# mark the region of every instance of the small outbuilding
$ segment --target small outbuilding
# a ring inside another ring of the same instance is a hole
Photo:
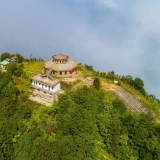
[[[1,62],[0,61],[0,66],[3,68],[7,67],[5,66],[11,63],[15,63],[18,62],[18,58],[15,56],[16,57],[7,58]]]
[[[1,62],[0,63],[1,67],[3,68],[7,67],[5,66],[11,63],[10,62],[6,60],[5,60]]]
[[[10,61],[11,63],[14,62],[18,62],[18,57],[14,56],[15,57],[11,57]]]

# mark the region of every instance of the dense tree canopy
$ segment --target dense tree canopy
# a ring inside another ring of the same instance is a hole
[[[24,57],[22,56],[18,53],[14,55],[17,57],[17,62],[20,63],[24,61]]]
[[[5,160],[56,160],[103,160],[107,159],[126,160],[160,160],[160,126],[151,115],[136,115],[126,110],[126,109],[123,103],[115,98],[109,91],[107,92],[99,89],[100,85],[99,78],[95,79],[93,87],[82,86],[75,90],[70,91],[70,87],[65,93],[60,95],[58,102],[55,102],[50,108],[38,105],[28,100],[27,97],[23,100],[14,79],[24,79],[20,72],[23,71],[23,66],[18,64],[12,64],[7,66],[7,72],[0,72],[0,152],[0,159]],[[143,82],[140,78],[134,79],[130,76],[121,78],[128,83],[132,83],[138,90],[143,88]],[[155,99],[154,95],[150,95],[151,99]],[[100,75],[106,76],[105,72]]]
[[[7,72],[18,77],[20,77],[22,75],[23,71],[23,66],[21,63],[20,65],[16,63],[10,63],[12,64],[8,64],[6,67]]]
[[[100,90],[101,86],[100,81],[98,77],[96,77],[93,82],[93,85],[92,85],[96,90]]]
[[[1,61],[5,60],[6,58],[10,58],[10,53],[6,52],[4,52],[1,56]]]
[[[81,160],[85,159],[92,160],[103,160],[107,152],[116,158],[121,160],[144,159],[151,159],[156,160],[160,159],[160,125],[155,123],[153,118],[149,115],[141,115],[138,117],[132,113],[127,112],[122,102],[116,100],[112,101],[106,97],[106,93],[101,90],[97,91],[94,87],[89,88],[85,86],[76,90],[73,92],[67,91],[67,93],[60,95],[58,103],[55,103],[50,109],[43,106],[39,107],[34,107],[34,104],[28,101],[24,102],[15,98],[19,92],[10,74],[6,73],[0,73],[1,78],[0,81],[0,94],[1,98],[0,105],[0,128],[1,132],[0,136],[1,150],[0,158],[3,160],[7,159],[28,160],[36,159],[39,160],[43,159],[66,160],[66,159],[70,160],[74,159]]]
[[[139,90],[143,89],[144,85],[143,81],[139,78],[135,78],[134,83],[134,87]]]

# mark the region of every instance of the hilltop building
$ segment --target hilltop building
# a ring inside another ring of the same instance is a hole
[[[8,58],[7,57],[4,61],[0,62],[1,67],[3,68],[7,67],[5,66],[11,63],[15,63],[19,60],[18,59],[17,57],[11,57],[10,59]]]
[[[38,97],[35,97],[31,96],[30,99],[39,103],[45,100],[45,102],[47,98],[47,104],[44,105],[50,106],[51,105],[53,100],[57,100],[59,95],[60,94],[64,92],[61,89],[60,79],[54,78],[57,77],[68,77],[75,76],[76,74],[76,69],[77,65],[74,61],[67,59],[70,58],[66,55],[60,54],[56,54],[58,55],[54,55],[51,60],[45,62],[44,67],[45,73],[43,74],[38,74],[31,77],[31,86],[34,90],[33,91],[34,94],[38,95]],[[48,100],[50,100],[50,104],[48,104]]]
[[[57,55],[52,56],[52,59],[48,61],[45,62],[44,68],[46,73],[50,73],[52,75],[56,77],[66,77],[75,76],[76,74],[76,70],[77,64],[73,60],[69,60],[69,57],[66,55],[61,54],[57,54]]]
[[[31,78],[31,87],[41,92],[42,93],[47,93],[51,95],[54,95],[54,93],[60,90],[60,81],[59,79],[55,79],[49,75],[45,74],[38,74],[32,77]]]
[[[11,63],[6,60],[5,60],[1,62],[0,63],[1,67],[3,68],[7,67],[5,66]]]
[[[42,74],[38,74],[32,77],[31,78],[31,86],[34,90],[33,89],[33,93],[40,97],[35,97],[37,98],[30,96],[31,100],[35,101],[39,103],[40,103],[41,100],[41,103],[46,105],[47,106],[51,106],[53,101],[53,100],[57,100],[59,95],[62,91],[61,89],[60,80],[58,79],[53,78],[50,74],[46,73]],[[46,102],[47,100],[47,104]],[[38,99],[40,100],[37,100]]]

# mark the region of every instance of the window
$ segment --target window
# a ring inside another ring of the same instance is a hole
[[[67,74],[67,71],[65,71],[65,74]]]

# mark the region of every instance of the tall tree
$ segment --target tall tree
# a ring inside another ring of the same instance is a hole
[[[6,58],[10,58],[10,53],[6,52],[4,52],[1,56],[1,61],[5,60]]]
[[[24,57],[22,56],[18,53],[16,55],[18,63],[20,63],[24,61]]]
[[[96,90],[100,90],[101,86],[100,81],[98,77],[96,77],[93,82],[93,85],[92,85]]]
[[[23,71],[23,65],[21,64],[19,65],[15,63],[10,63],[12,64],[7,65],[6,69],[8,73],[9,73],[18,77],[20,77],[22,75]]]

